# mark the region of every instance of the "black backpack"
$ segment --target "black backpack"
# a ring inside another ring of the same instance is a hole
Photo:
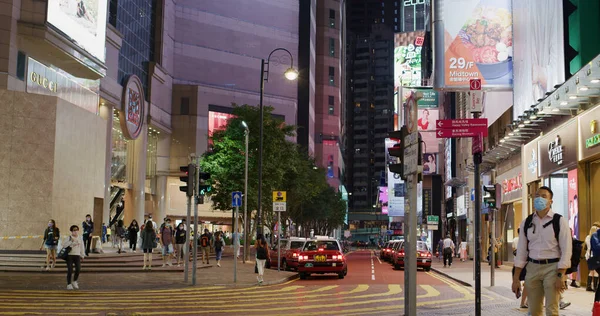
[[[571,267],[566,270],[565,274],[570,274],[574,272],[578,271],[578,266],[580,262],[583,242],[576,239],[572,239],[572,246]],[[543,229],[544,228],[552,224],[554,232],[555,237],[557,241],[559,240],[560,226],[560,218],[563,216],[555,213],[551,221],[543,225]],[[527,235],[528,228],[532,225],[533,218],[534,214],[530,214],[525,221],[524,229],[526,240],[528,240]]]

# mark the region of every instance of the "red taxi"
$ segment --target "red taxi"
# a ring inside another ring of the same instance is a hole
[[[430,271],[432,262],[432,255],[426,243],[422,241],[417,241],[417,268],[422,268],[426,271]],[[396,269],[404,268],[404,260],[405,256],[404,247],[404,241],[399,246],[393,259],[392,263]]]
[[[347,263],[338,240],[331,238],[326,239],[311,239],[307,240],[303,247],[302,251],[298,255],[298,271],[300,279],[305,279],[312,274],[337,274],[339,279],[343,279],[347,273]]]
[[[281,260],[280,258],[281,265],[281,269],[286,270],[297,270],[298,266],[298,258],[299,254],[303,247],[307,239],[307,238],[296,237],[292,237],[289,239],[282,239],[280,243],[281,247]],[[271,259],[272,263],[271,267],[277,267],[277,244],[271,248]]]
[[[400,243],[400,240],[390,240],[384,247],[381,251],[380,258],[381,259],[385,261],[391,261],[392,257],[393,250],[395,246],[399,243]]]

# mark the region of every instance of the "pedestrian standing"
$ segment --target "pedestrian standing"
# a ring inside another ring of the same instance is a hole
[[[447,234],[446,238],[443,241],[443,247],[444,267],[448,266],[449,268],[452,264],[452,255],[454,252],[455,247],[454,243],[450,237],[450,234]]]
[[[45,270],[49,271],[50,269],[55,267],[56,259],[56,252],[60,235],[59,229],[57,228],[54,219],[49,219],[48,226],[45,230],[41,248],[39,249],[46,248],[46,265]]]
[[[123,240],[125,237],[125,229],[123,220],[118,220],[117,224],[115,228],[115,242],[117,246],[119,255],[121,252],[122,254],[123,248]]]
[[[156,249],[156,233],[153,226],[151,221],[149,220],[145,225],[143,230],[140,235],[141,239],[141,246],[144,256],[144,263],[143,270],[151,270],[152,266],[152,252],[155,247]]]
[[[595,222],[590,229],[589,233],[586,237],[585,241],[586,251],[585,255],[586,261],[590,258],[594,256],[591,247],[591,236],[596,233],[600,226],[596,226]],[[598,280],[598,274],[594,269],[589,269],[589,274],[588,272],[586,291],[595,292],[597,288]]]
[[[138,233],[140,229],[136,220],[134,218],[128,228],[129,247],[134,253],[136,252],[137,238]]]
[[[86,256],[88,256],[90,252],[91,245],[92,235],[94,228],[94,223],[92,222],[90,214],[86,214],[86,220],[82,223],[83,235],[83,240],[85,244],[85,252]]]
[[[106,238],[107,238],[106,242],[111,241],[112,245],[113,248],[114,246],[114,237],[111,236],[113,236],[111,227],[109,226],[107,226],[107,233]]]
[[[217,232],[215,235],[215,239],[214,243],[216,258],[217,266],[220,267],[221,267],[220,263],[223,249],[224,247],[224,243],[223,239],[221,235],[222,234],[221,232]]]
[[[164,224],[161,228],[160,233],[160,238],[163,249],[162,248],[162,253],[163,263],[162,267],[168,266],[172,266],[171,260],[174,251],[173,242],[173,237],[174,233],[171,224],[171,220],[167,217]]]
[[[210,244],[210,236],[209,231],[208,229],[204,229],[204,233],[202,234],[198,240],[198,244],[199,243],[201,247],[202,257],[202,263],[205,264],[203,263],[209,264]]]
[[[71,248],[68,254],[67,259],[67,290],[79,289],[78,280],[81,268],[81,261],[86,257],[85,250],[85,246],[84,241],[82,237],[79,233],[79,228],[77,225],[73,225],[69,228],[71,233],[62,244],[62,247],[65,248],[69,247]],[[73,268],[75,268],[75,272],[73,277]]]
[[[467,261],[468,260],[467,255],[467,245],[468,245],[466,241],[462,241],[460,244],[460,258],[461,262]]]
[[[442,239],[440,239],[438,243],[438,261],[442,261],[443,255],[443,244],[444,240]]]
[[[102,234],[101,238],[102,244],[106,243],[107,241],[107,237],[108,233],[107,231],[108,229],[105,223],[102,223]]]
[[[175,231],[175,241],[177,260],[177,266],[180,267],[181,265],[181,259],[185,260],[185,257],[184,257],[186,249],[186,231],[185,226],[183,222],[180,222]]]
[[[258,234],[256,242],[256,259],[258,274],[257,279],[259,284],[262,284],[264,280],[263,276],[265,267],[266,260],[269,259],[269,254],[268,245],[265,238],[262,234]]]
[[[551,209],[553,201],[553,192],[549,187],[543,186],[537,190],[534,201],[534,208],[536,212],[521,223],[520,228],[524,233],[524,238],[520,238],[517,248],[517,255],[515,259],[515,273],[513,277],[512,290],[519,299],[521,293],[521,286],[519,278],[522,269],[527,263],[527,272],[525,278],[525,285],[528,295],[528,311],[532,316],[543,316],[544,302],[545,297],[545,309],[546,315],[559,315],[559,303],[560,295],[565,289],[564,275],[571,264],[572,243],[569,225],[566,219],[559,214],[555,214]]]

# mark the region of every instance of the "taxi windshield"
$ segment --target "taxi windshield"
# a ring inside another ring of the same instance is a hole
[[[304,246],[304,250],[307,251],[313,251],[321,249],[326,250],[340,250],[336,241],[334,240],[331,240],[327,241],[307,241],[305,245]]]
[[[301,246],[303,246],[305,242],[303,241],[292,241],[290,247],[292,249],[299,249],[303,247]]]

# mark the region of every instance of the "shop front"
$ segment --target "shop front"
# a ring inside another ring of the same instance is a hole
[[[571,229],[576,233],[575,228],[578,228],[577,215],[573,213],[573,198],[577,196],[577,190],[569,190],[569,182],[573,180],[573,176],[577,174],[577,119],[571,119],[564,124],[541,137],[538,143],[540,176],[543,177],[543,185],[551,188],[554,194],[552,208],[553,212],[560,214],[569,221]]]
[[[497,176],[496,180],[501,186],[501,201],[499,201],[500,207],[496,221],[496,236],[500,236],[501,240],[503,241],[503,245],[500,259],[504,261],[513,261],[512,247],[513,239],[518,235],[517,228],[519,227],[522,210],[523,169],[519,166]]]
[[[578,118],[579,128],[579,158],[578,171],[574,178],[574,183],[578,188],[578,194],[573,197],[573,212],[578,219],[577,234],[580,240],[584,240],[588,234],[592,223],[600,220],[600,212],[597,211],[600,204],[600,163],[600,106],[596,106],[580,115]]]

